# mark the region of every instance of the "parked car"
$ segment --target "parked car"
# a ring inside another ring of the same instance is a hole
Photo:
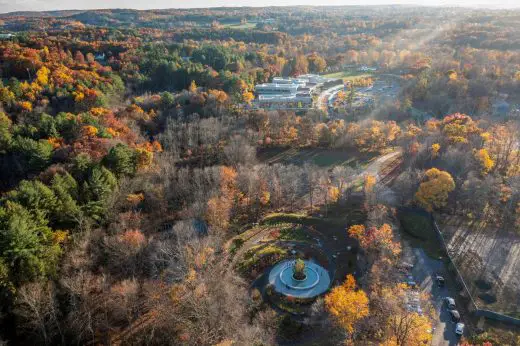
[[[455,330],[455,333],[458,335],[463,335],[464,331],[464,329],[465,325],[462,323],[457,323]]]
[[[445,280],[443,276],[437,274],[435,278],[439,287],[444,287],[445,285]]]
[[[409,287],[414,288],[418,287],[417,286],[417,283],[416,282],[412,280],[413,281],[407,281],[406,283]]]
[[[449,309],[454,309],[456,307],[455,302],[455,300],[454,299],[450,297],[446,297],[445,300],[446,304]]]
[[[449,310],[450,315],[453,322],[459,322],[460,320],[460,313],[456,310]]]

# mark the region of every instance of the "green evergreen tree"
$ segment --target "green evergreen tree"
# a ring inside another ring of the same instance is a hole
[[[81,210],[77,203],[78,197],[78,185],[75,179],[70,174],[67,173],[63,174],[56,174],[53,178],[51,185],[52,190],[54,191],[57,201],[54,209],[55,211],[52,221],[62,226],[72,226],[76,224],[81,212]]]
[[[53,148],[51,144],[48,141],[44,140],[37,141],[26,137],[17,136],[13,142],[13,147],[14,151],[21,160],[20,165],[25,172],[35,171],[39,171],[47,167],[51,160]]]
[[[95,166],[92,170],[88,180],[83,183],[83,193],[87,200],[83,210],[96,221],[101,221],[106,212],[106,205],[111,195],[117,186],[117,179],[111,171],[102,166]]]
[[[49,217],[54,211],[56,207],[57,199],[53,191],[47,186],[38,180],[30,181],[25,180],[20,182],[19,186],[15,190],[9,191],[2,200],[3,204],[9,201],[14,202],[22,206],[32,214],[30,218],[34,218],[37,222],[47,224]]]
[[[104,159],[104,164],[113,172],[118,176],[128,175],[132,175],[136,173],[137,165],[136,154],[134,150],[123,144],[120,143],[111,148],[111,149]]]
[[[16,284],[36,279],[40,277],[51,275],[55,273],[57,261],[61,252],[59,244],[54,241],[53,233],[46,223],[33,217],[31,213],[21,205],[11,201],[7,201],[0,209],[0,259],[7,265],[9,273],[10,281]]]

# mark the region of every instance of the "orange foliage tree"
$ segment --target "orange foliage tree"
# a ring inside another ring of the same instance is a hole
[[[238,190],[236,184],[237,173],[232,167],[222,166],[220,172],[220,188],[219,195],[211,198],[207,203],[206,218],[209,224],[221,230],[226,230],[228,227],[234,205],[236,202]]]
[[[387,224],[383,224],[380,228],[374,227],[367,228],[362,225],[353,225],[347,231],[349,236],[358,240],[362,248],[369,251],[374,252],[388,256],[397,256],[401,251],[401,247],[399,243],[393,241],[393,232],[391,226]]]

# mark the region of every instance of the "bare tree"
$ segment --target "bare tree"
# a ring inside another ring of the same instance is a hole
[[[230,139],[228,144],[224,148],[224,153],[228,163],[236,168],[240,164],[247,165],[253,163],[256,159],[256,151],[255,147],[251,146],[247,140],[243,137],[239,135],[235,135]]]
[[[46,345],[58,342],[55,337],[60,337],[63,344],[63,335],[60,328],[60,313],[57,305],[54,285],[50,282],[36,282],[24,285],[18,290],[14,312],[20,321],[19,327],[25,331],[35,335],[39,341],[27,339],[27,342],[37,344],[42,343]]]
[[[420,179],[420,172],[409,168],[397,177],[394,181],[392,185],[392,189],[395,197],[400,205],[405,205],[413,199],[419,185]]]

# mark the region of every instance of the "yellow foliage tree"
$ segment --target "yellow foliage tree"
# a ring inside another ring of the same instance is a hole
[[[449,115],[444,118],[442,122],[442,132],[448,139],[452,143],[468,143],[469,137],[475,134],[479,134],[481,130],[480,129],[470,116],[464,114],[456,113],[455,114]]]
[[[265,206],[265,205],[269,204],[270,198],[270,192],[268,191],[263,191],[260,196],[260,203]]]
[[[131,205],[136,206],[144,200],[145,198],[143,193],[139,193],[135,194],[131,193],[133,194],[128,194],[126,198],[127,202],[129,202]]]
[[[425,172],[425,181],[421,183],[418,190],[415,195],[416,198],[420,205],[429,211],[432,211],[433,209],[442,207],[446,205],[449,193],[455,189],[455,183],[452,177],[448,172],[442,171],[436,168],[431,168]]]
[[[242,95],[243,102],[250,104],[254,99],[254,94],[251,92],[246,90],[246,91],[243,92]]]
[[[337,202],[340,196],[340,191],[338,187],[334,186],[329,186],[328,189],[328,198],[332,203]]]
[[[98,133],[98,129],[95,127],[91,125],[85,125],[87,126],[83,126],[82,131],[83,136],[86,137],[95,137],[97,134]]]
[[[368,174],[366,174],[364,180],[364,190],[365,194],[368,194],[372,192],[375,186],[376,182],[376,177],[372,175]]]
[[[48,85],[49,79],[50,70],[47,67],[43,66],[36,72],[37,81],[41,86],[45,86]]]
[[[441,147],[439,143],[433,143],[431,147],[431,152],[432,158],[436,158],[438,155]]]
[[[430,320],[426,316],[415,313],[400,313],[392,315],[389,319],[388,324],[391,337],[383,343],[382,346],[403,346],[426,345],[430,343],[432,336],[433,335],[429,332],[432,328]]]
[[[197,85],[193,79],[189,87],[189,92],[194,93],[196,92],[198,87],[197,86]]]
[[[432,326],[429,316],[429,311],[421,315],[414,311],[409,311],[404,303],[409,295],[410,289],[406,284],[399,284],[395,286],[383,288],[380,294],[381,298],[385,305],[385,313],[387,314],[386,327],[386,334],[385,341],[380,345],[385,346],[406,346],[425,345],[430,344],[432,336],[431,332]],[[419,299],[424,305],[428,298],[420,295]]]
[[[27,112],[31,112],[33,109],[32,103],[27,101],[20,101],[18,104],[21,110]]]
[[[482,174],[486,175],[487,174],[492,170],[495,165],[495,161],[491,158],[487,149],[481,149],[477,151],[476,151],[474,155],[476,160],[478,161],[480,165],[482,170]]]
[[[144,148],[136,148],[137,160],[137,165],[138,169],[146,169],[151,166],[151,165],[153,161],[153,152],[148,150]]]
[[[340,286],[335,287],[330,293],[325,296],[325,304],[331,315],[335,318],[339,325],[349,333],[353,333],[355,323],[369,315],[369,301],[367,295],[361,290],[356,290],[356,283],[354,278],[352,275],[348,275],[344,283]]]

